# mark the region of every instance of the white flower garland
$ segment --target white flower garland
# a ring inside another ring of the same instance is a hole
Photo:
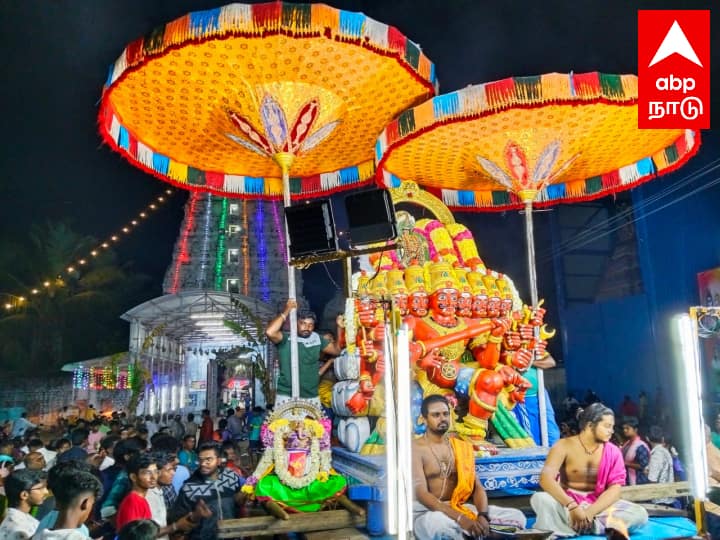
[[[273,434],[273,445],[265,449],[253,475],[248,478],[242,492],[253,494],[259,479],[274,471],[281,483],[293,489],[302,489],[316,480],[323,482],[327,480],[332,468],[331,462],[332,456],[330,449],[320,450],[321,440],[326,430],[320,422],[308,419],[302,421],[305,427],[311,434],[311,444],[308,452],[309,468],[306,474],[301,477],[295,477],[288,471],[288,452],[285,446],[287,436],[295,430],[286,419],[280,419],[271,423],[268,427]]]
[[[351,297],[346,299],[345,304],[344,321],[345,319],[345,334],[346,348],[349,353],[353,353],[355,351],[356,343],[356,330],[357,328],[355,320],[355,299]]]
[[[320,471],[320,457],[319,438],[313,435],[308,456],[310,460],[310,466],[308,471],[303,477],[296,477],[291,474],[288,469],[288,452],[285,447],[285,437],[294,430],[288,425],[282,425],[275,432],[275,437],[273,446],[275,457],[275,473],[283,484],[294,489],[304,488],[316,480]]]

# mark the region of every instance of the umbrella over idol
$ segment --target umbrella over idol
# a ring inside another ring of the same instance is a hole
[[[637,77],[633,75],[615,75],[592,72],[580,74],[553,73],[528,77],[516,77],[469,87],[433,98],[404,112],[384,129],[376,144],[379,181],[389,187],[398,187],[402,180],[413,180],[438,196],[452,209],[464,211],[490,211],[525,208],[528,268],[532,305],[538,305],[532,214],[532,208],[592,199],[627,189],[682,166],[699,149],[700,133],[683,129],[643,130],[637,128]],[[538,391],[543,445],[548,445],[542,370],[538,370]]]
[[[235,4],[185,15],[130,43],[111,68],[102,96],[99,116],[100,132],[108,144],[136,166],[177,187],[231,197],[284,198],[286,207],[295,199],[320,196],[366,184],[374,174],[374,141],[381,129],[400,112],[436,94],[435,68],[421,50],[396,29],[358,13],[338,10],[323,4],[291,4],[275,2],[251,5]],[[296,310],[290,316],[293,396],[299,396],[296,333]],[[289,298],[295,298],[294,271],[289,265]]]

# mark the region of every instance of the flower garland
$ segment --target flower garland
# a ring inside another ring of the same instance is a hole
[[[299,478],[291,475],[288,469],[288,454],[285,446],[287,436],[295,430],[288,419],[280,418],[268,424],[264,424],[261,431],[261,438],[266,448],[253,474],[247,478],[242,490],[246,494],[254,495],[255,487],[261,478],[274,471],[281,483],[293,489],[300,489],[306,487],[316,480],[323,482],[327,481],[331,468],[332,457],[331,453],[329,433],[325,422],[308,419],[302,419],[303,428],[310,433],[312,439],[308,455],[310,461],[309,470],[304,476]]]
[[[344,320],[345,322],[345,339],[347,352],[351,354],[355,352],[356,342],[355,304],[355,299],[351,297],[346,299],[345,304]]]

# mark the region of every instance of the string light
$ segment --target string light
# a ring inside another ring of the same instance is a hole
[[[273,216],[274,225],[277,232],[283,260],[286,265],[288,261],[287,258],[287,250],[285,240],[285,229],[281,223],[279,212],[280,202],[272,202],[271,205]]]
[[[206,288],[207,286],[206,280],[209,257],[210,221],[211,223],[213,196],[210,194],[205,194],[205,205],[201,246],[199,259],[200,263],[199,274],[197,280],[197,285],[201,288]]]
[[[97,390],[105,389],[114,390],[126,390],[131,388],[134,369],[132,363],[123,369],[116,365],[115,369],[109,367],[92,367],[76,366],[73,371],[73,388],[86,390],[90,389]]]
[[[264,205],[263,201],[257,201],[256,206],[255,218],[254,222],[257,241],[257,253],[258,257],[257,264],[260,275],[260,296],[263,301],[268,302],[270,297],[268,282],[269,282],[267,270],[267,251],[264,227]]]
[[[171,285],[168,292],[172,294],[176,293],[179,287],[180,273],[180,269],[182,264],[190,262],[188,250],[188,240],[190,233],[194,226],[195,207],[200,196],[200,192],[192,191],[190,199],[190,203],[188,211],[186,215],[185,226],[181,234],[180,249],[173,270]],[[141,217],[144,217],[141,212]]]
[[[77,271],[77,265],[82,266],[86,266],[90,263],[87,257],[83,257],[72,263],[68,264],[65,268],[65,272],[58,275],[55,281],[57,286],[63,286],[67,277],[69,277]],[[97,257],[102,249],[108,249],[111,243],[106,240],[90,251],[89,255],[93,257]],[[168,196],[171,196],[175,191],[167,188],[164,192],[165,196],[161,196],[157,198],[158,202],[162,203],[166,201]],[[121,237],[117,234],[113,234],[108,239],[113,242],[119,242]],[[35,295],[39,294],[41,290],[39,286],[29,289],[31,294]],[[50,289],[52,284],[50,280],[45,280],[41,285],[46,289]],[[127,225],[120,228],[123,233],[129,234],[131,229]],[[154,209],[158,206],[153,202],[146,207]],[[134,219],[130,222],[133,226],[138,224],[137,219]],[[139,216],[146,217],[145,211],[139,213]]]
[[[221,212],[218,224],[218,238],[215,265],[215,290],[223,290],[223,282],[222,284],[224,262],[226,247],[225,241],[226,237],[226,226],[228,210],[228,202],[227,198],[222,198]]]
[[[247,201],[243,198],[242,205],[243,222],[242,239],[242,247],[241,247],[243,259],[242,258],[243,268],[243,294],[247,296],[249,295],[249,249],[248,226],[247,205]]]

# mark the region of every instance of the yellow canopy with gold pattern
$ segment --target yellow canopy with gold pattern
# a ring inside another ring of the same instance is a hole
[[[275,2],[255,5],[233,4],[212,10],[190,13],[129,44],[112,67],[103,92],[99,116],[100,132],[108,144],[136,166],[178,187],[237,197],[279,198],[284,193],[277,154],[292,156],[290,191],[297,197],[317,196],[357,186],[371,178],[374,172],[373,152],[376,135],[399,112],[436,94],[435,68],[421,50],[396,29],[358,13],[338,10],[322,4],[289,4]]]
[[[614,75],[592,72],[580,74],[552,73],[534,77],[516,77],[470,87],[433,98],[404,112],[384,129],[375,146],[379,180],[389,187],[397,187],[401,180],[413,180],[438,196],[451,208],[472,211],[503,210],[521,206],[528,197],[538,206],[595,198],[626,189],[680,166],[696,152],[700,143],[699,133],[688,130],[642,130],[637,127],[637,77],[633,75]]]

